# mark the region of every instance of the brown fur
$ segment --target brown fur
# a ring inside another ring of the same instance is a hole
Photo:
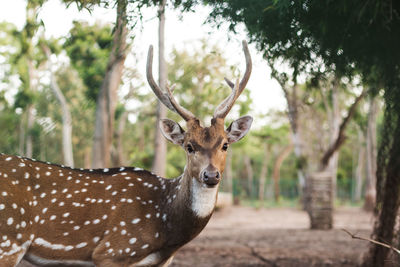
[[[224,129],[224,120],[220,118],[212,120],[211,126],[207,127],[202,127],[198,120],[190,120],[187,124],[188,130],[185,134],[185,137],[183,147],[186,148],[188,144],[191,144],[198,153],[191,154],[187,153],[187,171],[190,176],[200,179],[200,173],[205,169],[210,166],[218,170],[222,174],[224,170],[226,157],[226,151],[221,150],[224,143],[228,142],[227,135]]]

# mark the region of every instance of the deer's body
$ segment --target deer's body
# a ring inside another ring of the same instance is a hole
[[[41,266],[100,266],[104,267],[167,266],[178,249],[198,235],[208,222],[215,206],[218,188],[224,169],[228,145],[241,139],[250,129],[252,118],[247,115],[234,121],[226,130],[224,126],[224,119],[245,87],[251,73],[251,61],[246,42],[242,42],[246,58],[246,71],[243,79],[235,84],[226,79],[228,85],[232,88],[232,92],[216,109],[210,126],[204,127],[194,115],[177,103],[168,87],[165,94],[156,84],[152,76],[152,48],[149,49],[147,76],[150,86],[162,103],[182,117],[187,123],[187,132],[175,121],[164,119],[160,122],[160,129],[167,139],[180,146],[186,151],[187,162],[183,175],[174,179],[166,179],[139,168],[127,167],[90,170],[76,169],[9,155],[0,155],[0,267],[16,266],[22,258]]]
[[[35,264],[70,264],[88,266],[94,266],[92,262],[98,263],[110,261],[108,266],[129,266],[137,264],[149,255],[147,265],[156,265],[167,261],[177,249],[195,237],[206,225],[211,215],[216,199],[216,188],[204,188],[203,192],[193,184],[194,180],[184,174],[176,179],[165,179],[143,170],[134,167],[90,170],[73,169],[13,156],[0,155],[0,216],[2,220],[0,224],[0,258],[25,258]],[[204,204],[205,210],[197,209]],[[206,194],[204,199],[199,195]],[[12,260],[9,266],[13,266]]]

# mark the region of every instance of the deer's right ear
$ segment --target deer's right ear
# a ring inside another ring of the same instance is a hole
[[[168,119],[162,119],[159,124],[161,131],[165,138],[174,143],[175,144],[182,146],[184,142],[185,131],[183,130],[179,124],[172,120]]]

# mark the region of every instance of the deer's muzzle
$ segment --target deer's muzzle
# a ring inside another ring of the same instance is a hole
[[[201,176],[202,180],[207,186],[212,187],[216,186],[219,183],[221,179],[221,175],[219,171],[213,167],[212,168],[208,167],[201,173]]]

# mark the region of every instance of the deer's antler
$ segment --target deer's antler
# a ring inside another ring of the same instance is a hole
[[[146,74],[148,82],[153,91],[159,100],[168,108],[172,111],[178,114],[187,121],[196,117],[189,111],[183,107],[179,105],[175,99],[172,94],[173,89],[175,85],[172,86],[171,89],[166,86],[167,92],[163,92],[154,80],[152,72],[153,52],[153,47],[154,46],[150,45],[148,53],[147,61]]]
[[[243,40],[242,43],[246,61],[246,70],[243,77],[239,84],[238,79],[235,84],[228,79],[224,78],[228,86],[232,88],[231,94],[224,100],[221,103],[214,111],[214,118],[225,118],[233,106],[235,102],[240,95],[243,91],[250,77],[251,72],[252,68],[252,63],[250,54],[248,49],[247,42]]]

